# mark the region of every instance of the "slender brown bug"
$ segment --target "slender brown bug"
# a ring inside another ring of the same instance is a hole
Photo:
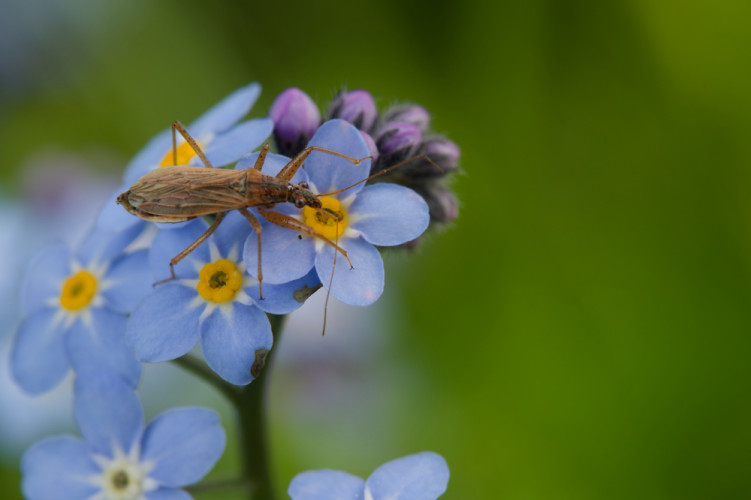
[[[148,173],[133,184],[130,189],[118,196],[117,202],[131,213],[145,220],[156,222],[181,222],[207,215],[216,215],[215,221],[202,235],[170,261],[171,277],[158,283],[176,278],[174,270],[175,265],[188,255],[214,232],[228,211],[236,209],[246,218],[256,232],[258,248],[258,274],[259,288],[262,281],[261,252],[261,226],[257,218],[247,209],[254,206],[263,218],[272,223],[322,240],[337,250],[352,265],[346,251],[334,241],[302,222],[285,214],[271,210],[276,203],[293,202],[298,209],[307,206],[316,209],[321,209],[320,195],[313,194],[306,183],[292,184],[290,180],[313,151],[334,155],[358,165],[372,156],[357,159],[332,150],[313,146],[307,147],[285,165],[275,177],[263,174],[261,170],[269,148],[268,143],[264,145],[252,169],[236,170],[214,168],[199,146],[179,121],[172,123],[173,149],[173,163],[177,163],[176,130],[180,133],[208,168],[192,166],[175,166],[159,168]],[[336,192],[336,194],[384,173],[405,163],[401,162]],[[323,217],[334,217],[320,210]]]

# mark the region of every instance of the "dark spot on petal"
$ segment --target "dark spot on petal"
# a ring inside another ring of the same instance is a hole
[[[255,351],[255,359],[250,369],[250,374],[256,379],[260,374],[265,365],[265,361],[269,350],[264,348],[262,348]]]

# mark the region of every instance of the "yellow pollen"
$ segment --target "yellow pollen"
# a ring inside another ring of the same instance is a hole
[[[345,230],[347,223],[347,214],[341,206],[339,200],[333,197],[325,196],[320,198],[322,206],[319,210],[305,205],[303,212],[303,219],[304,223],[331,240],[336,240]]]
[[[160,167],[165,167],[179,165],[187,165],[190,160],[197,154],[192,147],[187,141],[177,146],[177,161],[175,164],[173,157],[173,150],[171,147],[160,163]],[[203,150],[203,146],[199,143],[199,147]]]
[[[226,302],[234,298],[237,292],[242,287],[242,275],[233,262],[226,259],[220,259],[215,262],[204,265],[199,274],[199,282],[197,286],[197,290],[201,297],[207,300],[219,303]]]
[[[97,287],[97,280],[92,274],[84,270],[82,270],[67,278],[64,283],[61,291],[60,300],[62,307],[72,311],[79,310],[87,306],[95,295]]]

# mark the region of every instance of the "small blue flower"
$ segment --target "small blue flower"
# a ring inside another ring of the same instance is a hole
[[[176,279],[157,286],[139,305],[132,314],[127,324],[127,339],[139,360],[156,362],[174,359],[187,353],[200,338],[204,356],[208,365],[224,379],[234,384],[242,385],[250,383],[254,377],[251,373],[257,354],[261,355],[272,348],[272,335],[269,321],[263,311],[275,314],[285,314],[297,309],[318,285],[317,277],[313,273],[283,285],[263,285],[263,300],[259,299],[259,282],[246,273],[246,267],[240,258],[241,246],[252,229],[247,220],[236,212],[229,212],[209,239],[198,247],[175,266]],[[203,220],[197,219],[178,229],[160,232],[155,238],[150,255],[151,267],[157,279],[169,278],[169,261],[206,231],[207,225]]]
[[[449,477],[449,471],[445,460],[438,454],[431,452],[423,452],[391,461],[381,466],[365,481],[358,477],[342,471],[326,470],[310,471],[299,474],[293,478],[288,489],[288,494],[292,500],[434,500],[442,495],[446,490]]]
[[[198,143],[214,167],[229,165],[259,146],[266,140],[273,130],[273,121],[268,118],[253,119],[234,125],[248,113],[260,94],[260,84],[252,83],[237,90],[221,101],[186,128],[190,134]],[[120,229],[143,222],[115,203],[116,197],[146,173],[162,166],[169,166],[173,164],[171,127],[155,136],[132,160],[126,168],[124,176],[124,183],[104,206],[96,223],[101,227],[111,229]],[[177,165],[202,165],[201,161],[187,142],[176,131],[178,160]]]
[[[64,244],[53,245],[43,250],[32,259],[21,290],[23,320],[16,336],[11,355],[11,366],[14,377],[24,390],[31,393],[42,393],[56,386],[72,366],[75,371],[91,366],[112,368],[135,386],[140,376],[140,366],[125,343],[125,326],[127,314],[149,290],[153,280],[148,270],[146,249],[124,253],[124,249],[138,236],[138,227],[116,233],[92,231],[75,254]]]
[[[119,376],[107,371],[85,370],[78,374],[75,385],[74,411],[83,439],[66,435],[47,438],[31,446],[23,455],[21,464],[23,495],[30,500],[66,500],[95,499],[147,500],[190,499],[190,495],[180,488],[197,482],[212,468],[223,452],[226,438],[218,416],[214,411],[196,407],[171,409],[160,414],[144,429],[142,406],[134,390]]]
[[[323,211],[306,207],[301,210],[289,203],[277,204],[274,210],[290,215],[324,235],[348,252],[353,268],[341,254],[337,255],[337,265],[330,290],[330,294],[342,302],[353,305],[369,305],[376,301],[383,291],[384,279],[383,261],[375,246],[390,246],[403,244],[420,236],[429,224],[428,208],[424,200],[409,188],[389,183],[380,183],[373,185],[358,184],[340,193],[321,196]],[[284,283],[304,276],[314,268],[322,284],[328,287],[334,267],[334,249],[323,240],[269,223],[264,223],[262,233],[263,274],[266,283]],[[370,168],[370,161],[366,160],[357,165],[333,155],[316,151],[310,155],[304,167],[312,191],[317,194],[329,193],[347,188],[366,178]],[[330,120],[319,128],[309,145],[325,148],[359,159],[369,156],[368,147],[359,131],[345,120]],[[244,258],[250,273],[254,274],[258,253],[255,235],[249,237],[245,245]],[[261,172],[273,175],[277,167],[269,160]],[[237,164],[251,164],[258,155],[254,154]],[[338,214],[339,222],[330,214]]]

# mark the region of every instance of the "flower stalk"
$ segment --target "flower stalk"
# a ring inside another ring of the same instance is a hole
[[[242,388],[239,396],[238,417],[240,448],[243,454],[241,468],[241,476],[249,480],[252,485],[249,500],[274,500],[274,495],[268,444],[267,419],[267,413],[265,405],[266,394],[269,382],[270,357],[276,349],[272,349],[266,360],[266,366],[252,383]],[[286,316],[268,314],[276,346],[278,348],[281,332]]]

